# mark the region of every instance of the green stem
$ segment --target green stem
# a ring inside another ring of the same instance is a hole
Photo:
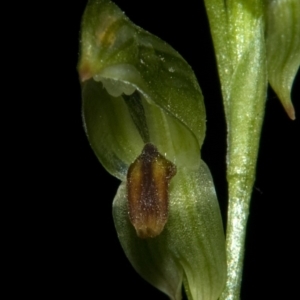
[[[228,210],[227,238],[226,242],[227,256],[227,269],[228,267],[226,287],[220,299],[233,300],[239,299],[242,277],[244,254],[244,245],[246,233],[246,228],[249,212],[249,207],[253,182],[246,181],[241,178],[236,177],[228,180],[229,182],[229,198],[230,198]]]
[[[264,114],[267,84],[266,59],[265,49],[263,4],[261,0],[246,1],[242,0],[205,0],[205,3],[215,50],[222,92],[228,133],[227,140],[228,147],[227,152],[227,177],[229,192],[229,202],[226,238],[227,266],[227,282],[220,299],[225,300],[239,300],[242,276],[247,219],[249,214],[249,207],[255,176],[255,171],[261,130]]]

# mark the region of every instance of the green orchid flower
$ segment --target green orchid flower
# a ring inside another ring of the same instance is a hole
[[[172,299],[177,300],[181,299],[181,288],[183,281],[189,299],[218,299],[225,283],[226,275],[225,240],[218,203],[210,171],[200,157],[200,152],[205,135],[205,111],[202,93],[192,70],[183,58],[171,47],[161,40],[133,24],[115,4],[107,0],[93,0],[88,3],[82,20],[81,43],[81,53],[78,68],[82,85],[83,111],[84,126],[90,143],[99,160],[110,173],[122,181],[113,202],[113,214],[115,225],[120,242],[130,262],[141,276]]]

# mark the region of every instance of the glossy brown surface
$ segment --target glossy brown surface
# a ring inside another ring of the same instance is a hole
[[[159,153],[157,149],[153,144],[147,143],[144,147],[142,153],[130,166],[127,175],[127,192],[129,213],[129,217],[131,222],[135,228],[138,236],[141,238],[155,237],[161,233],[167,221],[168,215],[168,189],[171,178],[176,174],[176,166]]]

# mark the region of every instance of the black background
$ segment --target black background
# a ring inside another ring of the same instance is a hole
[[[87,1],[77,1],[62,4],[58,1],[54,8],[41,5],[35,26],[44,28],[36,34],[40,51],[46,53],[36,67],[37,80],[42,79],[40,86],[44,87],[38,117],[39,121],[46,124],[43,135],[34,137],[38,145],[33,151],[40,163],[37,182],[43,192],[39,194],[41,203],[37,209],[40,223],[34,225],[36,234],[34,238],[39,244],[38,248],[33,250],[33,256],[38,255],[37,275],[41,274],[42,296],[59,295],[63,297],[87,299],[118,299],[122,297],[130,299],[168,299],[165,295],[156,290],[138,276],[127,260],[119,244],[113,223],[111,209],[113,198],[120,182],[108,174],[97,160],[90,147],[84,132],[81,117],[81,105],[80,86],[76,69],[79,50],[80,19]],[[241,299],[271,299],[280,295],[285,299],[294,299],[297,294],[297,279],[291,272],[299,268],[299,246],[295,243],[299,240],[298,203],[300,199],[299,182],[299,136],[300,131],[299,120],[293,121],[289,120],[275,94],[269,89],[257,168],[257,177],[254,188],[249,218]],[[179,4],[163,0],[125,1],[115,1],[133,22],[169,43],[185,58],[195,71],[204,95],[207,112],[207,135],[202,151],[203,160],[207,163],[213,176],[223,216],[226,221],[227,187],[225,176],[226,129],[219,83],[206,14],[201,0],[187,0]],[[292,94],[296,114],[300,115],[299,73]],[[33,282],[27,287],[32,294],[36,293]],[[46,80],[42,75],[49,73]],[[50,26],[43,26],[50,22]]]

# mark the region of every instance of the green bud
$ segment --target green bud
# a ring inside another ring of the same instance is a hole
[[[163,41],[131,23],[116,5],[107,0],[93,0],[88,3],[82,21],[81,44],[81,54],[78,66],[82,87],[84,126],[92,147],[100,161],[107,170],[122,181],[114,201],[113,208],[114,221],[121,244],[128,258],[138,273],[157,288],[166,293],[172,299],[181,299],[181,286],[183,281],[191,299],[218,299],[225,281],[226,267],[224,234],[217,200],[210,172],[199,156],[205,133],[205,111],[202,93],[192,70],[185,60],[171,47]]]
[[[299,68],[300,62],[300,0],[273,0],[271,1],[266,1],[266,5],[265,9],[266,15],[266,43],[268,66],[268,71],[269,81],[272,87],[278,96],[284,108],[291,119],[295,119],[295,113],[293,105],[291,101],[290,95],[293,82]]]

